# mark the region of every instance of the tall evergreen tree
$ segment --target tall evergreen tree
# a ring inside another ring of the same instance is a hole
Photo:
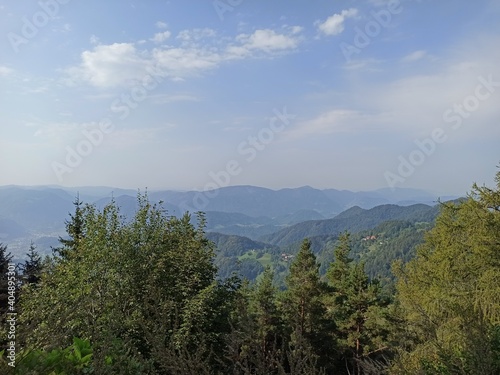
[[[306,359],[318,364],[318,368],[324,368],[330,365],[329,352],[333,351],[328,329],[328,323],[325,318],[326,310],[322,300],[326,285],[320,280],[319,265],[316,261],[316,257],[312,251],[310,241],[305,238],[296,257],[290,267],[290,272],[286,279],[287,289],[284,295],[282,307],[284,311],[285,321],[290,333],[290,350],[294,358],[289,360],[291,364],[296,360],[300,362]]]
[[[83,202],[80,199],[78,194],[73,204],[75,208],[74,214],[70,214],[70,219],[65,221],[66,231],[68,238],[59,237],[60,246],[53,249],[54,254],[58,255],[64,258],[68,257],[71,252],[75,252],[78,247],[81,243],[85,234],[85,211]]]
[[[253,335],[256,349],[255,350],[256,363],[260,366],[259,372],[269,373],[276,367],[276,363],[283,359],[278,355],[284,344],[283,333],[283,322],[277,304],[277,290],[273,283],[274,273],[268,265],[261,278],[252,291],[250,301],[250,309],[254,323],[255,330]]]
[[[335,260],[327,271],[327,276],[332,289],[332,297],[330,301],[330,308],[331,316],[337,325],[336,333],[339,351],[342,357],[340,362],[345,362],[350,374],[363,374],[363,362],[375,359],[381,356],[387,348],[387,323],[385,319],[388,302],[382,295],[377,281],[370,281],[364,270],[364,262],[355,263],[349,257],[350,249],[350,236],[347,232],[340,236],[338,245],[334,251]]]
[[[35,284],[39,282],[42,271],[42,259],[40,255],[36,249],[36,247],[33,242],[31,242],[29,250],[27,254],[27,259],[24,263],[19,266],[21,270],[23,275],[22,276],[24,283],[31,284]]]
[[[278,344],[281,328],[281,319],[276,302],[276,288],[273,284],[274,273],[268,265],[261,277],[252,294],[251,307],[256,320],[257,330],[256,335],[259,343],[261,353],[267,353]]]

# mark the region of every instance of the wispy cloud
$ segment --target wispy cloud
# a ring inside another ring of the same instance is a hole
[[[427,52],[424,50],[417,50],[405,56],[401,59],[402,62],[407,63],[416,61],[421,59],[427,56]]]
[[[262,30],[256,30],[253,34],[249,35],[242,34],[238,36],[238,40],[243,43],[243,47],[251,50],[258,49],[256,50],[270,51],[292,49],[296,48],[298,44],[298,39],[282,34],[276,33],[275,31],[268,29],[264,29]]]
[[[97,36],[93,35],[91,35],[90,39],[89,37],[89,42],[93,45],[95,45],[99,44],[99,38]]]
[[[171,34],[171,32],[169,31],[163,31],[165,32],[160,32],[155,34],[153,38],[151,38],[151,42],[152,41],[159,44],[164,42],[165,41],[170,38]]]
[[[217,35],[216,31],[210,28],[198,28],[196,29],[189,29],[183,30],[179,32],[176,38],[180,40],[185,43],[192,43],[197,42],[201,40],[209,38],[213,38]]]
[[[254,31],[252,34],[241,34],[236,37],[236,42],[228,46],[226,52],[227,53],[226,58],[231,59],[238,59],[255,56],[275,56],[296,49],[300,43],[301,39],[297,34],[302,30],[292,27],[285,33],[279,33],[270,29],[262,29]]]
[[[286,134],[286,138],[290,140],[300,139],[305,137],[316,136],[328,135],[326,134],[366,131],[374,129],[380,121],[380,116],[364,114],[360,111],[347,109],[334,109],[320,114],[315,118],[298,123],[294,128],[289,130]]]
[[[84,51],[81,55],[81,61],[79,65],[68,68],[66,72],[69,84],[84,82],[96,87],[105,88],[130,85],[136,83],[147,75],[148,70],[152,69],[161,70],[164,75],[175,81],[181,81],[189,77],[217,67],[223,62],[245,58],[270,57],[277,56],[296,49],[301,40],[299,34],[302,29],[291,27],[283,32],[279,32],[269,29],[256,30],[251,34],[241,34],[232,40],[226,40],[222,46],[219,41],[214,41],[216,34],[213,30],[207,28],[203,29],[185,30],[179,33],[176,39],[181,45],[160,46],[150,49],[139,49],[135,43],[116,43],[108,45],[97,45],[91,50]],[[159,44],[170,36],[170,31],[158,33],[151,39]],[[211,38],[214,43],[206,42],[198,45],[197,41]]]
[[[168,27],[167,23],[161,21],[157,21],[159,22],[156,22],[155,26],[160,29],[166,29]]]
[[[6,76],[11,74],[15,71],[14,70],[5,66],[0,65],[0,76]]]
[[[346,10],[343,10],[339,13],[334,14],[326,19],[326,20],[322,22],[318,20],[315,23],[315,25],[321,33],[329,36],[338,35],[344,31],[344,24],[346,19],[354,17],[358,14],[358,10],[355,8],[351,8]]]

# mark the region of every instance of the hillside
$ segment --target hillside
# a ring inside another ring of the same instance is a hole
[[[331,219],[308,221],[290,226],[275,233],[260,237],[261,241],[280,246],[284,246],[292,244],[299,241],[304,238],[322,235],[336,235],[343,231],[356,232],[373,228],[377,225],[385,221],[392,220],[406,220],[412,222],[432,222],[438,213],[438,208],[422,204],[405,207],[393,205],[383,205],[367,210],[358,207],[354,207],[346,211]]]

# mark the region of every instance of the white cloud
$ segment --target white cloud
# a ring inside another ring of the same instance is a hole
[[[205,49],[198,49],[194,48],[190,49],[182,48],[171,48],[167,49],[155,49],[152,56],[154,61],[158,67],[169,73],[169,75],[179,77],[187,76],[198,73],[204,70],[215,68],[221,61],[221,57],[218,53]]]
[[[244,42],[244,47],[250,49],[255,49],[267,51],[280,50],[293,49],[297,47],[298,43],[297,39],[283,34],[279,34],[272,30],[268,29],[263,29],[261,30],[256,30],[253,34],[249,35],[240,35],[238,38],[239,40]]]
[[[427,55],[427,52],[424,50],[417,50],[403,57],[401,61],[406,63],[407,62],[413,62],[419,60],[423,58]]]
[[[6,76],[11,74],[12,72],[13,74],[13,69],[11,69],[5,66],[0,65],[0,76]]]
[[[155,26],[160,29],[166,29],[168,27],[167,23],[161,21],[157,21],[159,22],[156,22]]]
[[[291,29],[291,33],[293,34],[297,34],[303,31],[304,29],[303,27],[299,26],[292,26]]]
[[[156,33],[152,39],[150,40],[156,43],[162,43],[168,39],[171,35],[171,33],[170,31],[166,31],[164,32]]]
[[[222,46],[220,41],[205,40],[201,46],[196,41],[205,38],[212,38],[216,35],[214,30],[206,28],[182,31],[176,39],[181,41],[180,46],[159,46],[150,50],[140,50],[135,46],[141,43],[117,43],[109,45],[97,45],[91,50],[86,51],[81,54],[81,63],[77,66],[71,67],[65,71],[70,79],[65,80],[70,85],[80,82],[86,82],[94,86],[103,88],[133,84],[145,77],[152,68],[158,69],[167,77],[175,81],[181,81],[186,78],[217,67],[225,61],[253,57],[274,56],[295,49],[300,42],[300,36],[296,35],[300,30],[292,28],[287,34],[279,33],[269,29],[257,30],[252,34],[240,34],[232,41],[224,40]],[[155,35],[155,41],[159,42],[170,36],[170,32],[166,31]]]
[[[321,32],[326,35],[338,35],[344,31],[344,23],[346,19],[354,17],[357,15],[358,11],[356,8],[351,8],[346,10],[342,10],[342,12],[338,14],[334,14],[328,18],[323,22],[319,21],[319,20],[315,22],[315,24],[319,30]]]
[[[280,34],[270,29],[263,29],[257,30],[252,34],[241,34],[236,37],[236,39],[239,44],[234,44],[227,47],[227,56],[229,59],[249,57],[253,54],[260,52],[264,52],[269,56],[282,53],[287,51],[296,49],[300,42],[300,38],[294,35],[301,30],[291,28],[291,35],[284,34]]]
[[[81,64],[76,67],[69,68],[67,72],[70,78],[70,82],[75,83],[75,81],[85,81],[96,87],[103,87],[120,86],[141,78],[146,74],[146,67],[149,65],[147,60],[141,57],[133,44],[127,43],[117,43],[109,45],[101,45],[97,46],[91,51],[86,51],[81,54]]]

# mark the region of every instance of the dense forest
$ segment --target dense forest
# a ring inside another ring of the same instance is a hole
[[[299,374],[500,374],[500,175],[499,171],[494,189],[474,185],[467,199],[439,204],[439,212],[431,224],[426,212],[419,221],[400,217],[393,221],[377,222],[369,230],[361,222],[358,233],[313,228],[303,236],[299,245],[290,240],[288,252],[294,255],[284,262],[281,247],[205,233],[206,217],[198,212],[195,225],[189,213],[181,217],[170,216],[160,204],[152,204],[146,195],[138,196],[139,206],[134,218],[123,218],[117,204],[112,202],[102,209],[76,201],[74,212],[66,222],[67,235],[49,257],[42,258],[32,246],[24,263],[14,266],[7,245],[0,245],[0,327],[1,373],[32,374]],[[220,272],[220,264],[236,260],[245,265],[248,278],[235,273]],[[280,241],[291,236],[288,229],[280,235]],[[267,253],[268,263],[258,262]]]

